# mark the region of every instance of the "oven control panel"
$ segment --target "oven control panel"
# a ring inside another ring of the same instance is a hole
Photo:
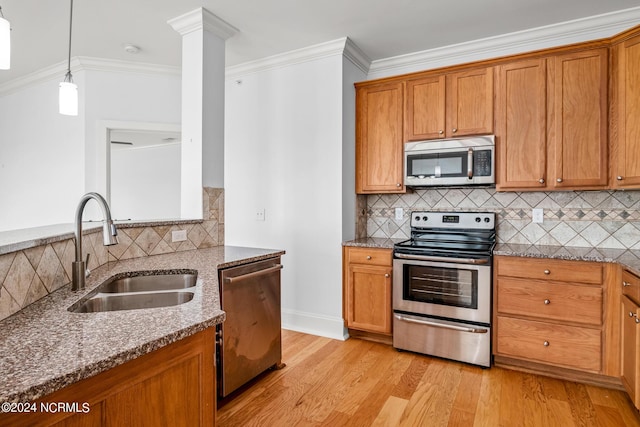
[[[495,229],[495,213],[491,212],[443,212],[421,211],[414,211],[411,214],[410,226],[416,228],[432,228],[477,229]]]

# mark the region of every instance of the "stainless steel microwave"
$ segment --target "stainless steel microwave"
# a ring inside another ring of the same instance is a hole
[[[433,140],[405,143],[405,170],[405,185],[411,187],[443,186],[487,185],[495,184],[495,137],[491,135],[452,139]]]

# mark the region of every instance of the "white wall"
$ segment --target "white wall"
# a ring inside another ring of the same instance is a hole
[[[230,79],[226,86],[225,153],[225,244],[285,249],[287,253],[283,258],[282,289],[283,327],[338,338],[343,338],[341,283],[341,244],[343,237],[343,110],[343,56],[337,55]],[[266,209],[266,221],[256,221],[256,211]]]
[[[172,143],[147,147],[114,149],[111,152],[111,212],[114,220],[123,220],[127,219],[138,220],[180,218],[180,167],[181,147],[180,143]]]
[[[0,97],[0,231],[35,227],[45,225],[73,222],[77,203],[84,191],[85,170],[84,165],[85,148],[83,141],[85,124],[84,119],[83,99],[85,94],[85,72],[74,73],[74,80],[79,86],[79,115],[75,117],[58,115],[58,84],[63,77],[39,83],[17,92]]]

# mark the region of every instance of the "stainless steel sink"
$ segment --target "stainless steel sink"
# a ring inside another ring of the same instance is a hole
[[[193,299],[197,280],[197,270],[178,270],[176,271],[143,271],[123,273],[109,278],[88,295],[68,308],[69,311],[77,313],[86,313],[168,307],[187,303]]]
[[[148,292],[152,291],[175,290],[189,288],[195,286],[197,279],[197,273],[182,273],[178,274],[165,274],[143,275],[130,277],[114,278],[108,280],[98,287],[98,291],[104,293]]]
[[[155,292],[153,293],[145,293],[125,294],[97,295],[87,300],[72,311],[78,313],[87,313],[123,310],[143,309],[173,306],[185,303],[192,300],[194,295],[193,292]]]

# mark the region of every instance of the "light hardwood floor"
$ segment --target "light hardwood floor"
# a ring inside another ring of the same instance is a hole
[[[640,418],[626,395],[622,392],[497,368],[483,369],[460,363],[395,350],[390,346],[352,338],[344,342],[283,330],[283,360],[287,365],[284,369],[266,373],[247,388],[218,405],[217,426],[503,426],[507,427],[524,426],[640,426]]]

